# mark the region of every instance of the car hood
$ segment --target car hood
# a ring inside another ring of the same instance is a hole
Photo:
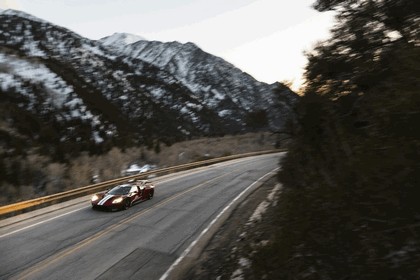
[[[97,203],[97,205],[105,205],[112,204],[113,201],[118,198],[123,197],[123,198],[127,196],[123,195],[112,195],[105,193],[97,196],[101,197],[100,198]]]

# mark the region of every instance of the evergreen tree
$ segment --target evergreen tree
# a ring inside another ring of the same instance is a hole
[[[288,154],[283,163],[279,177],[285,188],[279,206],[278,222],[280,226],[275,243],[255,255],[254,271],[265,271],[269,279],[420,279],[420,206],[418,202],[420,181],[420,94],[419,90],[420,66],[419,33],[420,15],[418,0],[318,0],[314,5],[319,11],[337,10],[337,22],[332,31],[332,39],[319,45],[308,56],[309,61],[305,75],[307,81],[304,95],[299,101],[297,107],[298,130]],[[258,260],[269,253],[274,261],[264,263]]]

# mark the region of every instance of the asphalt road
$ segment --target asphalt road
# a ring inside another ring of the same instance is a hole
[[[174,263],[201,235],[203,231],[218,215],[227,206],[242,192],[261,178],[277,168],[281,154],[271,154],[230,161],[154,179],[156,186],[154,199],[136,205],[125,211],[111,212],[91,210],[89,197],[80,198],[72,202],[56,205],[47,209],[21,215],[0,222],[0,279],[159,279],[174,267]]]

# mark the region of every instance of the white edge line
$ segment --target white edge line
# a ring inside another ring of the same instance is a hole
[[[0,239],[7,236],[20,232],[25,230],[36,226],[50,221],[67,215],[81,210],[86,208],[91,207],[89,206],[87,207],[83,207],[66,213],[56,216],[53,217],[46,220],[41,221],[34,224],[29,225],[13,231],[0,235]],[[169,179],[162,181],[164,182],[174,180],[171,178]],[[98,204],[107,197],[106,195]],[[5,225],[5,227],[6,227],[10,225]],[[184,176],[186,175],[181,175]],[[161,183],[163,182],[158,182]]]
[[[250,185],[245,189],[238,195],[220,212],[198,236],[183,252],[160,278],[159,280],[166,280],[172,271],[189,253],[195,245],[204,235],[229,208],[245,193],[256,184],[263,180],[265,177],[271,174],[279,169],[280,168],[276,168],[261,177],[256,181]]]
[[[164,175],[160,177],[164,177],[170,175],[171,177],[163,179],[161,180],[163,181],[157,181],[157,184],[160,184],[175,180],[179,178],[185,177],[187,175],[191,175],[199,173],[206,171],[211,166],[202,166],[204,167],[199,167],[194,169],[186,170],[178,172],[177,173],[181,173],[177,175],[176,173],[170,174]],[[240,161],[245,161],[243,157],[242,159],[238,159],[232,160],[225,162],[217,163],[213,164],[213,166],[222,167],[236,163]],[[184,172],[188,172],[185,175]]]
[[[0,235],[0,238],[2,238],[15,233],[25,230],[29,228],[31,228],[40,224],[46,223],[47,222],[67,215],[81,210],[86,208],[88,207],[84,207],[77,209],[57,216],[55,216],[46,220],[41,221],[37,223],[33,224],[30,225],[13,231],[2,235]]]
[[[33,227],[50,221],[75,212],[76,212],[89,207],[84,207],[77,209],[54,217],[53,217],[49,219],[45,220],[39,222],[10,232],[0,235],[0,239],[4,237],[8,236]],[[165,180],[163,180],[162,182],[158,182],[160,183],[174,180],[174,178],[169,178]],[[192,173],[197,173],[203,171],[201,170],[196,170],[196,171]],[[185,176],[185,174],[178,176],[181,177]],[[228,161],[230,165],[231,162],[232,161]],[[222,164],[225,164],[225,162],[222,162]],[[175,177],[175,179],[178,178],[178,177]],[[237,161],[238,159],[234,160]],[[191,174],[189,173],[188,173],[189,175]]]

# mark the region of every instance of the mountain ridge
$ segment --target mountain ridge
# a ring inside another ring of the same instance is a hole
[[[152,145],[157,141],[169,144],[193,137],[239,133],[257,129],[281,130],[290,114],[296,95],[281,84],[269,85],[259,82],[227,62],[203,51],[192,43],[149,43],[141,39],[132,43],[128,40],[121,42],[126,45],[119,49],[108,44],[85,38],[67,29],[18,11],[7,10],[0,13],[0,94],[3,105],[1,109],[3,132],[10,132],[8,136],[20,134],[28,146],[36,146],[50,154],[66,157],[66,153],[75,153],[85,150],[99,153],[113,146]],[[258,121],[248,126],[250,113],[265,111],[265,115]],[[13,152],[19,150],[9,141],[2,141],[7,144],[5,150]],[[167,59],[163,54],[177,51],[164,66],[161,62]],[[33,121],[27,123],[21,118],[22,114]],[[147,47],[148,53],[139,51],[140,46]]]
[[[123,47],[118,47],[118,52],[134,58],[138,58],[165,70],[173,75],[200,98],[202,102],[212,108],[218,108],[220,113],[225,114],[229,112],[229,106],[225,106],[224,99],[227,97],[231,102],[235,103],[247,111],[251,110],[256,107],[267,111],[269,115],[270,127],[274,130],[281,130],[285,123],[281,120],[284,116],[280,117],[273,114],[273,107],[280,106],[288,109],[290,114],[292,110],[286,103],[293,104],[294,94],[282,93],[286,97],[290,99],[282,103],[276,102],[273,98],[272,93],[274,89],[283,87],[278,83],[268,84],[256,80],[252,76],[219,57],[213,55],[205,52],[193,43],[189,42],[183,44],[176,41],[166,43],[157,41],[139,40],[131,44],[127,44]],[[219,82],[221,76],[223,81]],[[266,103],[271,103],[271,107]]]

